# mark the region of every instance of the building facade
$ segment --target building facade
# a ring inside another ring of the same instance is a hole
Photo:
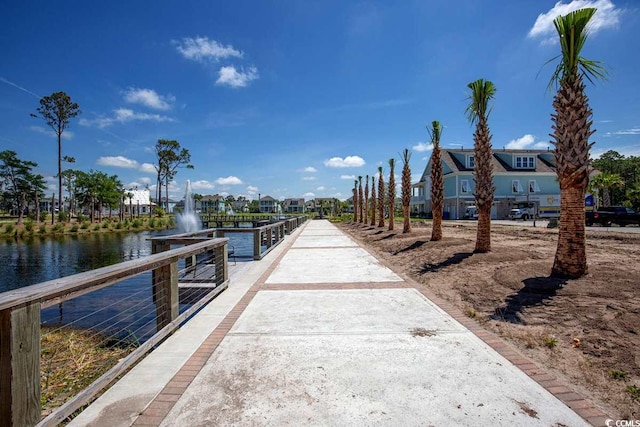
[[[558,217],[560,209],[560,189],[557,180],[554,154],[549,150],[516,150],[505,149],[493,151],[493,182],[495,187],[494,202],[491,211],[491,219],[506,219],[511,209],[521,204],[532,206],[540,217]],[[443,176],[445,197],[444,204],[444,219],[462,219],[467,207],[475,205],[475,185],[473,173],[474,167],[474,150],[452,150],[442,149]],[[430,159],[418,183],[413,184],[411,204],[412,215],[431,215],[431,173],[432,159]]]

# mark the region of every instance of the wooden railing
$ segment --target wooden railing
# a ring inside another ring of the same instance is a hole
[[[101,390],[178,327],[180,323],[212,298],[228,284],[227,255],[228,239],[216,238],[190,239],[184,235],[182,243],[189,246],[164,251],[145,257],[49,281],[0,294],[0,426],[56,425],[89,401]],[[147,271],[153,271],[154,299],[158,316],[158,332],[90,386],[55,411],[41,422],[40,359],[40,341],[41,309],[111,285]],[[201,253],[214,251],[217,259],[225,260],[216,267],[216,279],[219,289],[210,293],[205,299],[178,316],[178,261]]]

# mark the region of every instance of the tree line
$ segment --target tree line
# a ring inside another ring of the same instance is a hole
[[[124,214],[123,207],[128,197],[130,203],[133,196],[132,189],[126,189],[117,175],[110,175],[93,169],[87,172],[71,168],[63,169],[63,163],[75,164],[75,158],[63,154],[62,145],[63,132],[68,129],[72,119],[81,114],[79,106],[64,92],[55,92],[40,99],[40,105],[31,116],[42,119],[55,133],[57,141],[58,196],[57,201],[59,209],[58,221],[71,220],[71,216],[77,216],[83,211],[87,212],[93,222],[96,216],[101,221],[104,210],[108,208],[110,217],[113,210],[118,209],[121,221]],[[32,206],[33,217],[36,221],[41,221],[40,202],[45,198],[46,182],[42,175],[34,172],[38,164],[28,160],[20,159],[14,150],[0,151],[0,209],[19,217],[16,222],[20,225]],[[168,208],[168,187],[180,168],[195,168],[190,162],[191,157],[188,149],[182,147],[178,141],[174,140],[159,139],[155,145],[156,195],[155,199],[161,207],[163,188],[165,188],[164,206]],[[66,207],[63,195],[63,188],[67,193]],[[52,197],[52,211],[56,205],[54,196]]]

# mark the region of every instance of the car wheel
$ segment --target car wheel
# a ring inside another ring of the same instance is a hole
[[[529,215],[525,214],[523,216],[522,214],[522,218],[524,221],[528,220],[528,216]]]

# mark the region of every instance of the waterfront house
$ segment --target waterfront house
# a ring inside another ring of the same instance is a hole
[[[196,209],[199,209],[201,212],[206,213],[217,214],[222,212],[224,213],[225,208],[224,197],[217,194],[215,195],[205,195],[198,201],[195,203],[197,204]]]
[[[506,219],[511,209],[519,204],[532,205],[539,216],[558,217],[560,207],[560,191],[556,173],[554,154],[549,150],[529,150],[493,149],[493,181],[495,186],[494,201],[491,211],[491,219]],[[474,165],[474,149],[442,149],[442,160],[445,196],[444,205],[444,219],[461,219],[467,207],[475,204],[474,192],[475,186],[473,173]],[[430,158],[419,181],[412,186],[411,215],[426,216],[431,215],[431,181],[430,177],[432,163]]]
[[[301,213],[305,212],[305,198],[288,198],[283,201],[283,211],[286,213]]]
[[[277,208],[277,200],[270,196],[264,196],[259,199],[259,203],[258,208],[260,213],[275,213]]]

